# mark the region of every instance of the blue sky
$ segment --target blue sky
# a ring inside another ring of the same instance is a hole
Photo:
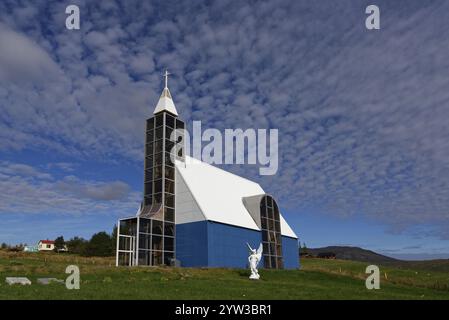
[[[224,168],[259,182],[267,192],[276,196],[287,219],[308,247],[331,245],[355,245],[403,258],[449,257],[449,60],[449,22],[446,16],[449,6],[447,1],[274,1],[18,1],[0,2],[0,242],[33,243],[42,238],[82,236],[88,238],[96,231],[111,230],[116,218],[135,214],[141,198],[143,157],[144,121],[151,114],[162,88],[161,74],[166,67],[175,75],[170,80],[170,88],[181,117],[187,122],[201,119],[203,128],[279,128],[280,167],[276,176],[260,176],[256,166],[228,166]],[[81,31],[70,31],[65,28],[65,6],[78,3],[81,11]],[[381,9],[381,31],[365,30],[365,7],[376,3]]]

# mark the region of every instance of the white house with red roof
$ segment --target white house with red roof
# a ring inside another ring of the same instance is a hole
[[[45,240],[40,240],[38,243],[38,250],[41,251],[53,251],[55,247],[55,242],[52,240],[48,240],[49,239]]]

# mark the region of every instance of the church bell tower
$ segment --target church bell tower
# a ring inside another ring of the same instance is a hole
[[[140,223],[139,264],[147,264],[151,265],[170,264],[170,260],[175,258],[175,239],[176,235],[175,220],[175,159],[184,160],[183,136],[179,136],[179,132],[184,130],[185,125],[183,121],[179,120],[177,111],[168,87],[168,74],[167,70],[164,75],[165,79],[165,85],[151,118],[147,119],[146,124],[144,175],[144,196],[139,217],[149,220]],[[145,251],[149,249],[151,253],[151,259]],[[174,142],[171,138],[176,137],[174,131],[178,135]]]
[[[167,70],[164,75],[165,79],[165,86],[154,110],[153,116],[146,120],[144,171],[144,185],[143,200],[135,218],[120,219],[118,226],[116,265],[126,265],[130,266],[141,265],[174,265],[176,260],[176,238],[175,193],[176,184],[175,161],[185,161],[184,148],[184,122],[178,119],[178,114],[168,87],[168,74]]]

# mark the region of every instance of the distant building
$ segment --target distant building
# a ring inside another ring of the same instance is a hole
[[[38,242],[38,246],[37,246],[39,251],[53,251],[55,247],[54,243],[56,243],[52,240],[41,240]]]
[[[248,254],[247,242],[254,248],[263,243],[263,260],[261,264],[264,268],[283,269],[294,269],[299,267],[298,238],[281,214],[276,200],[264,191],[259,184],[185,155],[184,137],[180,136],[176,143],[169,139],[173,130],[186,128],[184,122],[180,120],[165,79],[165,87],[154,111],[154,116],[146,121],[146,133],[144,175],[144,198],[136,216],[118,220],[118,230],[116,264],[129,266],[144,265],[175,265],[179,263],[184,267],[246,267]]]
[[[39,245],[34,245],[36,246],[25,246],[23,251],[26,252],[37,252],[39,251],[38,246]]]

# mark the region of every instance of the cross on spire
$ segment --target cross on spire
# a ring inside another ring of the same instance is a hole
[[[167,111],[171,113],[173,115],[178,116],[178,114],[170,93],[170,92],[168,88],[168,76],[171,74],[166,69],[163,75],[162,75],[164,78],[165,86],[160,97],[157,105],[153,113],[156,114],[163,111]]]
[[[165,88],[168,88],[168,76],[171,74],[167,72],[169,71],[166,69],[164,74],[163,76],[165,79]]]

